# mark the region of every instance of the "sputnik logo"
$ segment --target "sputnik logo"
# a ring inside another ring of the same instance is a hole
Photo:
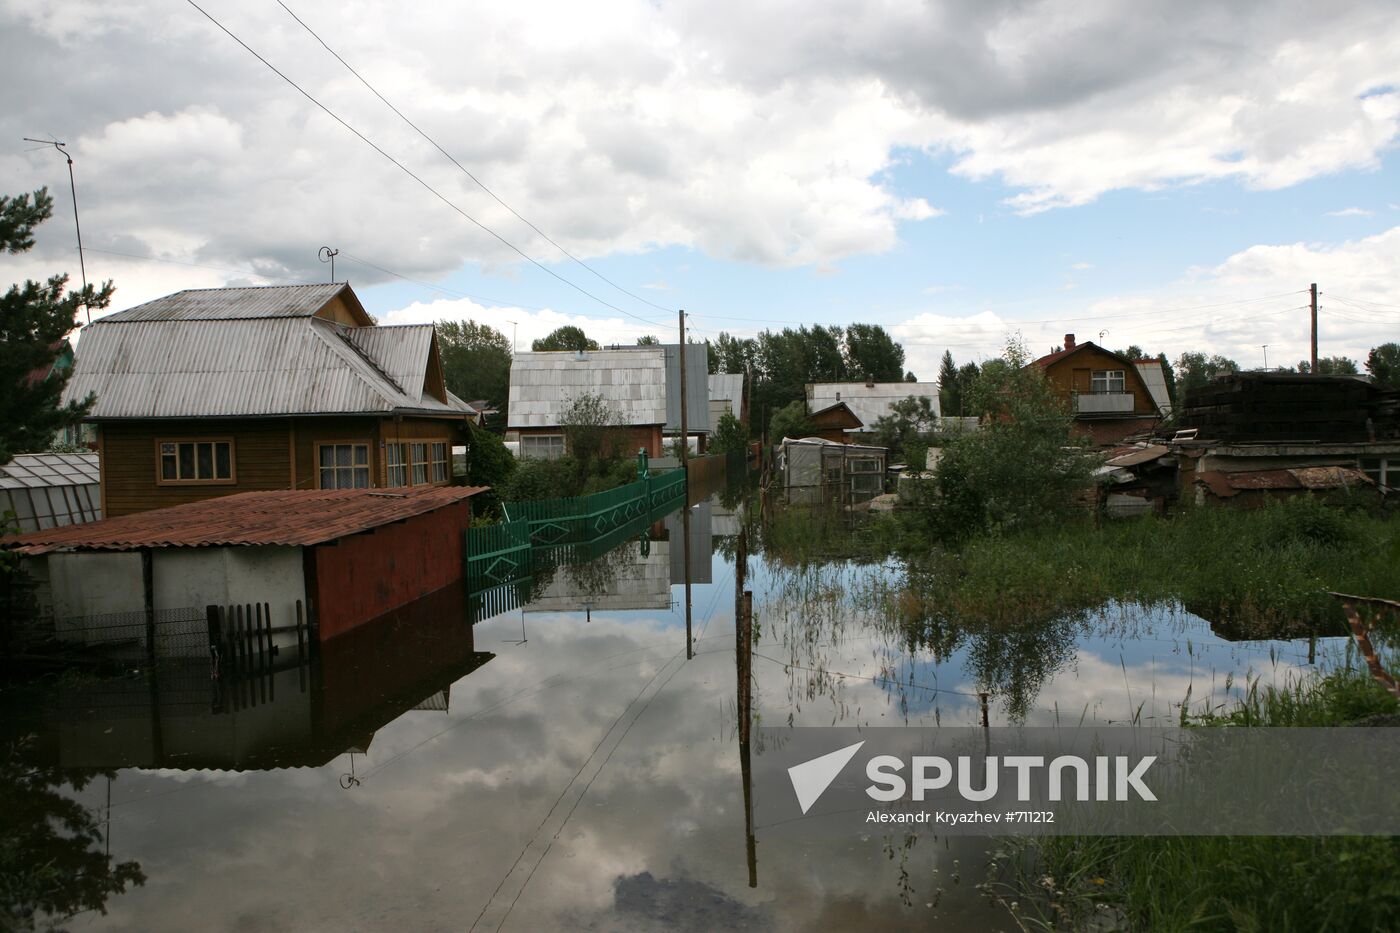
[[[788,773],[803,814],[805,815],[832,783],[865,742],[861,741],[841,749],[790,767]]]

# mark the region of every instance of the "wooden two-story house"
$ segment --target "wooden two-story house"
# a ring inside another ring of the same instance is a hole
[[[1047,380],[1068,404],[1073,415],[1076,430],[1101,446],[1116,444],[1131,435],[1149,431],[1171,412],[1171,406],[1162,365],[1158,359],[1133,360],[1098,346],[1091,341],[1076,342],[1074,334],[1066,334],[1063,349],[1040,358],[1032,364],[1043,369]]]
[[[474,410],[446,389],[433,325],[377,326],[347,284],[337,284],[186,290],[97,320],[82,330],[64,401],[96,396],[88,420],[97,426],[103,515],[111,517],[251,490],[398,487],[451,483],[452,446],[467,444]]]

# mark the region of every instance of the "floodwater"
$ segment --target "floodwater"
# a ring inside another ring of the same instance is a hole
[[[690,509],[690,536],[676,513],[592,560],[561,564],[473,626],[463,597],[446,593],[325,648],[316,664],[260,678],[212,684],[208,664],[120,678],[67,677],[41,691],[8,691],[0,700],[6,762],[0,770],[1,832],[55,853],[48,870],[27,866],[48,904],[79,911],[69,928],[134,931],[475,930],[1015,930],[1013,919],[979,892],[992,840],[925,836],[912,846],[881,835],[827,842],[783,838],[746,821],[746,769],[741,764],[735,618],[739,585],[754,593],[752,722],[762,726],[977,725],[986,691],[989,722],[1175,720],[1189,687],[1193,708],[1221,703],[1252,675],[1271,683],[1344,650],[1345,639],[1234,641],[1186,611],[1118,608],[1048,624],[1027,637],[948,637],[943,644],[912,643],[872,596],[900,580],[896,566],[786,567],[752,540],[739,544],[739,519],[715,497]],[[109,896],[91,859],[109,852],[114,863],[136,863],[145,881]],[[75,844],[46,817],[63,811],[86,836]],[[694,657],[687,657],[687,575]],[[737,568],[734,553],[746,545],[755,551]]]

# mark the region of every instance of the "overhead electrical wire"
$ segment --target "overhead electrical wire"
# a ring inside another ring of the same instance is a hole
[[[292,18],[371,92],[402,120],[500,205],[571,260],[601,280],[620,292],[659,311],[675,313],[676,309],[657,304],[628,290],[592,267],[586,262],[573,254],[506,202],[391,102],[352,66],[315,31],[281,0],[276,1]]]
[[[494,238],[540,270],[603,306],[653,326],[659,326],[660,322],[634,314],[598,296],[539,262],[500,234],[468,213],[388,152],[370,139],[279,69],[193,0],[185,1],[304,97],[430,193],[467,220]]]

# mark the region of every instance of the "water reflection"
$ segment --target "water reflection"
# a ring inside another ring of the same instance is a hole
[[[1250,669],[1280,677],[1307,663],[1307,641],[1230,641],[1181,607],[1109,607],[1005,630],[961,626],[900,595],[907,571],[897,565],[836,562],[802,567],[765,553],[760,520],[733,497],[717,496],[685,513],[654,517],[599,546],[552,549],[490,599],[448,595],[326,648],[311,670],[283,672],[265,686],[210,682],[207,671],[112,683],[70,683],[39,696],[5,700],[6,740],[33,735],[19,760],[56,775],[55,794],[111,826],[113,864],[138,863],[150,880],[119,895],[107,885],[108,916],[84,915],[77,924],[136,931],[204,928],[537,930],[884,929],[930,924],[954,931],[1010,927],[1010,921],[974,892],[985,841],[908,836],[808,843],[769,835],[754,820],[753,758],[769,726],[977,723],[985,691],[993,721],[1173,716],[1186,691],[1221,702],[1228,676],[1241,683]],[[1342,641],[1320,635],[1316,651],[1320,664]],[[106,806],[102,769],[112,770],[112,807]]]

